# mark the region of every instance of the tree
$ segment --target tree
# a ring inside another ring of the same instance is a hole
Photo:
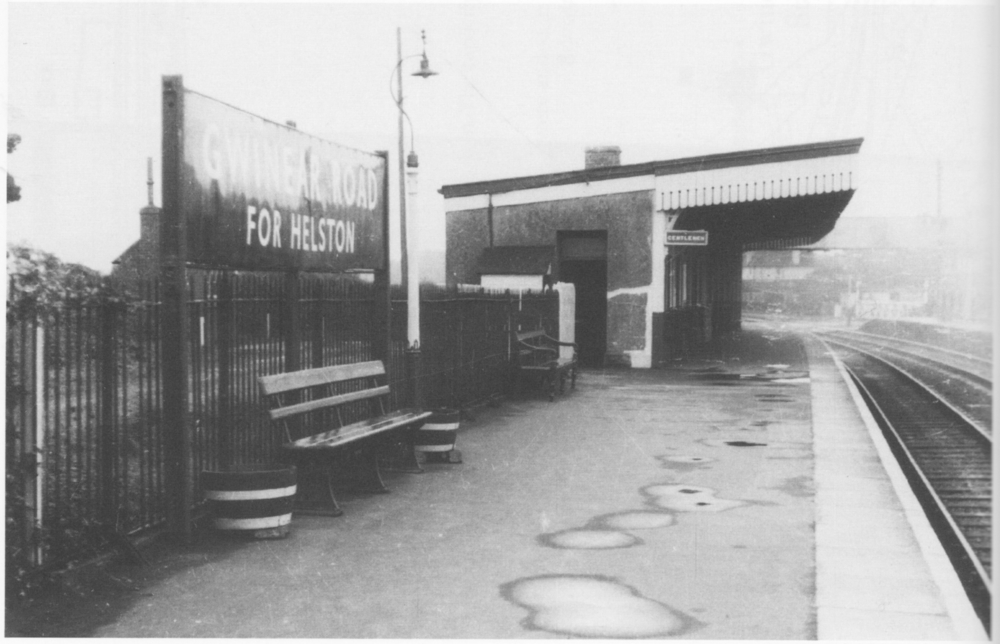
[[[104,281],[100,273],[92,269],[77,264],[65,263],[53,254],[21,244],[9,244],[7,248],[7,274],[8,278],[7,309],[8,323],[13,319],[22,319],[45,312],[61,304],[94,301],[102,294],[106,295]]]
[[[7,172],[7,203],[18,201],[21,197],[20,193],[21,189],[16,183],[12,176]],[[16,134],[8,134],[7,143],[7,153],[11,154],[16,148],[21,141],[21,137]]]

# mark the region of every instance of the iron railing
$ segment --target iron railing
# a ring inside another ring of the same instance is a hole
[[[96,297],[83,302],[51,305],[31,311],[8,304],[7,349],[7,551],[35,563],[57,561],[109,545],[109,540],[164,524],[169,513],[165,448],[171,430],[162,423],[160,293],[151,283],[127,298]],[[189,270],[188,418],[192,428],[191,468],[196,499],[200,499],[198,473],[237,463],[269,462],[275,460],[282,437],[269,423],[259,396],[257,377],[289,370],[384,358],[375,285],[356,276],[298,275],[292,289],[287,275]],[[468,293],[425,287],[422,292],[420,384],[425,407],[466,407],[511,391],[510,330],[530,317],[555,334],[559,303],[556,294],[513,295],[486,291]],[[393,409],[411,404],[405,352],[406,301],[393,301],[391,340],[387,364]],[[290,306],[289,293],[297,294],[299,306]]]

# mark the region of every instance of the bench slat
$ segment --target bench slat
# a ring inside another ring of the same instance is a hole
[[[385,368],[381,361],[376,360],[361,363],[309,369],[295,372],[263,376],[258,379],[262,394],[268,396],[289,391],[367,377],[380,376],[385,374]]]
[[[390,389],[388,385],[379,387],[327,397],[286,406],[270,410],[269,412],[271,420],[276,420],[347,403],[390,394]]]
[[[389,415],[365,420],[336,429],[300,439],[287,444],[283,447],[294,450],[305,449],[321,449],[334,448],[370,435],[388,431],[420,421],[431,416],[433,412],[407,409]]]

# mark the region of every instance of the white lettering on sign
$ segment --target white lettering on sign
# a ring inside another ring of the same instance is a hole
[[[691,231],[674,231],[666,230],[665,245],[705,246],[708,244],[708,231],[703,230]]]
[[[251,205],[247,207],[246,230],[246,245],[253,245],[254,238],[262,248],[270,245],[275,248],[281,248],[280,236],[281,232],[281,214],[276,209],[272,212],[265,208],[261,208],[259,212],[256,206]],[[257,234],[253,235],[255,230]]]
[[[347,221],[326,217],[318,217],[291,212],[287,248],[312,252],[355,253],[356,224],[352,221]],[[281,248],[281,214],[276,210],[272,212],[267,209],[251,205],[247,207],[246,224],[246,245]]]
[[[275,193],[296,203],[302,197],[327,206],[350,206],[375,211],[379,204],[378,180],[374,169],[361,164],[341,163],[309,149],[302,153],[294,146],[280,145],[275,141],[243,131],[223,129],[213,122],[205,125],[201,143],[201,163],[209,179],[219,182],[223,194],[236,186],[246,187],[256,194]]]

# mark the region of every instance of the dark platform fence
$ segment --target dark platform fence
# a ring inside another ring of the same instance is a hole
[[[7,557],[52,563],[110,546],[119,535],[137,533],[165,523],[169,512],[165,475],[165,429],[162,420],[160,293],[151,283],[122,298],[99,297],[78,304],[58,304],[28,313],[8,302],[7,347]],[[288,275],[191,270],[189,274],[189,361],[188,404],[192,435],[192,472],[276,460],[283,437],[267,419],[258,391],[257,377],[291,370],[386,358],[376,285],[358,276],[303,274],[291,279]],[[511,382],[510,330],[529,316],[555,334],[559,304],[556,294],[513,295],[496,292],[457,292],[424,286],[422,293],[420,378],[425,407],[466,407],[509,393]],[[394,408],[411,405],[406,360],[406,301],[393,300],[391,347],[386,363]],[[40,435],[41,477],[35,478],[35,444]],[[202,499],[196,479],[194,499]]]
[[[421,335],[422,341],[420,375],[424,406],[428,408],[462,408],[479,404],[496,397],[509,394],[512,386],[511,330],[520,324],[526,315],[539,321],[554,333],[558,326],[558,295],[550,293],[518,295],[507,292],[482,290],[469,291],[447,290],[424,285],[421,292]],[[405,308],[402,318],[405,324]]]
[[[164,512],[162,427],[160,423],[159,314],[156,293],[152,288],[131,302],[105,298],[83,302],[51,305],[25,315],[12,315],[8,302],[6,436],[8,552],[32,560],[58,561],[83,551],[104,549],[112,532],[137,531],[160,523]]]

